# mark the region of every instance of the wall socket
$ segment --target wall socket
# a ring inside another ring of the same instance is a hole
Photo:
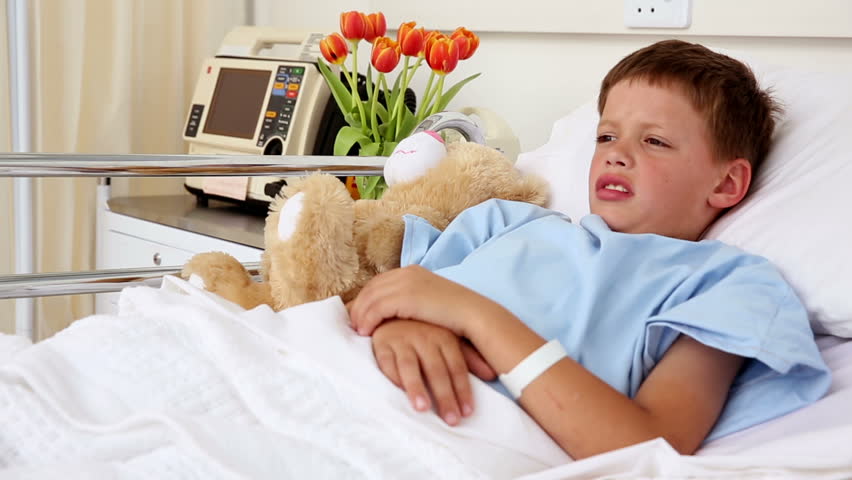
[[[637,28],[688,28],[691,23],[691,0],[624,0],[624,23],[626,27]]]

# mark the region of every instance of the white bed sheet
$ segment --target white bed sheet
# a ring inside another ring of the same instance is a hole
[[[0,465],[6,467],[0,475],[18,478],[257,478],[546,478],[851,478],[852,469],[852,342],[828,338],[819,341],[827,361],[836,374],[830,395],[809,408],[707,445],[696,457],[678,456],[665,442],[658,440],[572,463],[521,409],[483,384],[475,384],[478,411],[460,427],[448,428],[436,415],[413,413],[404,395],[383,378],[374,365],[368,341],[349,332],[344,311],[337,298],[302,306],[276,314],[265,308],[245,312],[179,280],[169,278],[163,291],[146,288],[127,289],[122,295],[122,315],[117,317],[93,316],[78,322],[54,338],[31,347],[19,337],[0,336]]]

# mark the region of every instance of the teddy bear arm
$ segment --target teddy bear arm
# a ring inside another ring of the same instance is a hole
[[[255,282],[240,262],[230,255],[223,252],[206,252],[193,256],[184,266],[181,273],[182,278],[191,281],[193,275],[200,279],[205,290],[212,292],[247,309],[250,309],[262,304],[272,305],[268,284]]]
[[[446,216],[430,206],[422,205],[405,206],[387,202],[377,201],[358,208],[362,202],[356,202],[356,225],[355,238],[364,268],[375,273],[380,273],[400,266],[400,255],[405,229],[403,215],[412,214],[421,217],[440,230],[444,230],[449,222]]]
[[[517,178],[513,181],[507,181],[502,189],[498,190],[495,194],[495,198],[500,198],[508,200],[531,203],[540,206],[544,206],[548,199],[548,187],[546,182],[539,177],[532,175],[521,176],[518,172],[513,173]]]
[[[265,229],[266,255],[264,266],[268,275],[274,309],[277,310],[339,294],[351,288],[357,277],[359,268],[357,253],[353,243],[354,202],[342,182],[332,175],[314,174],[304,179],[292,182],[284,190],[285,196],[276,198],[271,206]]]

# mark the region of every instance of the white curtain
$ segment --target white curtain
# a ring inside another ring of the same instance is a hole
[[[14,257],[13,192],[13,178],[0,178],[0,275],[14,272]],[[0,151],[7,152],[11,151],[11,138],[9,91],[8,87],[9,81],[8,54],[7,9],[3,1],[3,7],[0,11],[0,85],[4,86],[0,91]],[[0,331],[9,333],[15,330],[14,300],[0,300]]]
[[[112,153],[185,153],[182,126],[203,58],[213,55],[229,28],[245,23],[245,0],[33,0],[28,2],[31,31],[34,151],[45,152]],[[94,269],[95,215],[95,179],[47,178],[35,181],[36,270],[43,272]],[[93,311],[92,296],[39,298],[36,309],[38,337],[43,339]],[[171,194],[183,191],[181,179],[113,179],[113,196]],[[15,241],[6,226],[11,224],[11,180],[2,179],[0,185],[0,252],[11,252]],[[12,305],[6,300],[0,307],[3,330],[9,332],[14,328]],[[14,263],[0,254],[0,273],[11,272]],[[8,116],[7,103],[0,103],[4,115]]]

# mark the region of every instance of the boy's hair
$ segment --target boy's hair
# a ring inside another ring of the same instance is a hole
[[[610,89],[622,80],[643,80],[653,85],[672,84],[681,86],[695,109],[706,117],[714,152],[719,159],[730,160],[743,157],[749,161],[755,174],[766,157],[775,124],[774,115],[781,113],[781,108],[772,98],[768,92],[761,89],[751,69],[741,62],[700,45],[676,40],[665,40],[641,49],[627,56],[611,69],[603,80],[598,101],[598,111],[602,114]]]

